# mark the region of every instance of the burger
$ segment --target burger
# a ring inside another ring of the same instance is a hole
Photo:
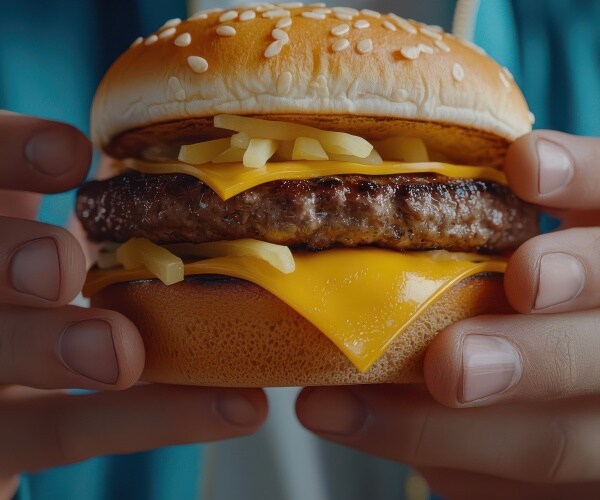
[[[172,19],[150,36],[138,39],[111,67],[99,85],[92,109],[92,139],[112,160],[111,177],[83,185],[77,193],[77,215],[90,239],[102,243],[97,264],[90,270],[84,291],[94,305],[120,311],[136,324],[144,339],[147,355],[144,379],[169,383],[220,386],[281,386],[413,382],[422,380],[423,352],[437,333],[455,321],[478,314],[510,312],[502,288],[502,276],[509,253],[537,232],[537,210],[514,197],[500,168],[509,143],[531,129],[532,116],[510,73],[473,44],[422,23],[374,11],[294,2],[200,12],[186,20]]]

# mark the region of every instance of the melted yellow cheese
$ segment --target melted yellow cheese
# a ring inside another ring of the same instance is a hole
[[[282,274],[264,261],[251,257],[221,257],[185,264],[185,275],[220,274],[247,280],[264,288],[289,305],[326,335],[352,362],[360,371],[365,371],[384,353],[387,346],[429,305],[455,283],[465,278],[481,272],[505,272],[506,262],[475,255],[459,258],[446,258],[435,252],[397,252],[383,249],[366,248],[362,249],[337,249],[312,253],[295,253],[296,271],[290,274]],[[145,270],[115,270],[90,270],[84,289],[84,295],[88,296],[113,283],[152,278],[152,274]]]
[[[314,178],[336,175],[356,174],[367,175],[384,175],[434,173],[454,178],[472,178],[507,184],[506,177],[501,171],[488,167],[462,166],[436,162],[418,163],[409,163],[385,161],[377,165],[371,165],[334,161],[295,161],[291,162],[277,162],[267,163],[265,167],[258,169],[246,168],[242,163],[210,164],[195,166],[182,163],[153,163],[127,162],[126,167],[150,174],[170,174],[174,173],[187,174],[197,178],[210,186],[224,201],[258,185],[277,180],[294,180]]]

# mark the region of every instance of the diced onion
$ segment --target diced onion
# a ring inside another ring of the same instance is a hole
[[[144,267],[150,271],[167,286],[184,280],[184,267],[182,259],[178,257],[163,247],[156,244],[145,238],[132,238],[118,248],[116,252],[118,262],[122,264],[125,269],[135,269],[140,267]]]
[[[192,243],[186,243],[166,245],[166,248],[171,252],[187,259],[194,258],[212,258],[228,256],[247,256],[256,258],[266,262],[276,269],[285,274],[292,273],[295,269],[295,262],[291,251],[287,246],[279,245],[253,239],[238,239],[240,240],[209,242],[196,244]]]
[[[245,153],[245,149],[238,148],[234,147],[231,147],[222,152],[222,153],[212,160],[213,163],[237,163],[242,161]]]
[[[267,139],[251,138],[249,144],[243,156],[243,163],[245,167],[252,168],[261,168],[265,166],[267,161],[274,155],[277,150],[279,145],[277,140]]]
[[[313,138],[299,137],[295,141],[292,153],[292,160],[328,160],[329,158],[319,141]]]
[[[309,137],[319,141],[327,153],[352,155],[361,158],[365,158],[371,153],[373,146],[363,138],[343,132],[325,131],[309,126],[277,121],[273,121],[233,115],[215,115],[214,120],[215,127],[240,132],[244,132],[255,138],[272,139],[280,141],[294,140],[299,137]]]
[[[212,140],[189,145],[185,145],[180,148],[178,159],[185,163],[197,165],[211,162],[222,153],[230,147],[230,139],[228,138],[222,139]]]

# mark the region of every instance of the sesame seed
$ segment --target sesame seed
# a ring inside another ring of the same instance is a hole
[[[264,3],[257,6],[256,9],[257,12],[264,12],[270,10],[272,10],[278,8],[274,5],[269,3]]]
[[[234,10],[230,10],[222,14],[219,18],[219,22],[224,23],[222,22],[227,22],[236,19],[238,16],[238,12]]]
[[[420,30],[421,34],[425,35],[426,36],[435,40],[441,40],[442,36],[438,33],[427,28],[421,28]]]
[[[200,74],[206,72],[208,69],[208,62],[204,58],[197,56],[189,56],[187,59],[188,64],[193,71]]]
[[[358,20],[354,23],[354,27],[358,29],[365,29],[370,27],[370,23],[368,21],[361,19],[362,20]]]
[[[284,29],[290,27],[292,24],[292,19],[288,17],[289,18],[283,18],[279,20],[276,24],[276,28],[279,29]]]
[[[359,11],[356,9],[349,7],[334,7],[333,6],[332,11],[336,13],[343,13],[348,14],[352,16],[355,16],[359,15]]]
[[[332,13],[332,10],[328,8],[317,8],[319,9],[315,9],[311,12],[314,12],[319,14],[323,14],[327,15]]]
[[[160,39],[166,39],[172,37],[176,32],[176,28],[172,27],[163,31],[158,35]]]
[[[168,28],[177,26],[178,25],[182,22],[180,18],[174,18],[165,22],[162,27],[164,28]]]
[[[380,13],[370,9],[362,9],[360,12],[364,15],[370,17],[376,18],[377,19],[381,18],[381,14]]]
[[[277,94],[282,97],[288,95],[291,89],[292,84],[293,80],[293,76],[291,72],[285,71],[279,75],[277,82]]]
[[[280,3],[277,5],[281,8],[288,9],[292,9],[301,8],[305,5],[301,2],[286,2],[284,3]]]
[[[248,11],[244,11],[239,17],[240,22],[241,21],[245,21],[252,20],[256,18],[256,14],[255,11],[251,10],[246,10]]]
[[[389,13],[388,15],[395,21],[398,27],[411,34],[415,34],[417,33],[417,29],[409,22],[405,19],[393,13]]]
[[[422,52],[428,54],[433,54],[434,52],[433,48],[431,46],[422,43],[418,45],[418,47],[421,53]]]
[[[340,24],[331,29],[331,34],[335,36],[342,36],[346,34],[350,31],[350,27],[346,24]]]
[[[336,13],[335,16],[338,20],[347,21],[351,21],[353,18],[354,17],[350,14],[344,13]]]
[[[222,8],[213,8],[211,9],[207,9],[199,11],[195,14],[188,19],[190,20],[207,19],[208,15],[210,14],[223,12],[225,10]]]
[[[314,89],[319,97],[329,97],[329,91],[327,78],[322,73],[316,77],[316,79],[309,84],[310,88]]]
[[[452,68],[452,75],[455,80],[459,82],[463,80],[464,78],[464,71],[463,67],[459,64],[455,62]]]
[[[145,40],[144,44],[148,46],[154,43],[158,40],[158,36],[156,35],[151,35]]]
[[[373,48],[373,44],[371,39],[364,39],[366,40],[362,40],[357,43],[357,49],[359,53],[363,54],[367,54],[372,52]]]
[[[441,40],[435,40],[434,43],[436,47],[445,52],[450,52],[451,49],[450,48],[446,43]]]
[[[279,54],[284,44],[281,40],[276,40],[270,44],[267,48],[264,53],[265,58],[271,58]]]
[[[514,77],[510,70],[506,67],[503,67],[502,70],[504,73],[509,79],[514,81]]]
[[[168,81],[168,85],[169,91],[178,101],[185,100],[186,96],[185,90],[183,88],[179,79],[175,76],[171,76]]]
[[[190,45],[192,40],[190,33],[185,32],[180,35],[175,39],[174,44],[179,47],[185,47]]]
[[[226,25],[222,25],[222,26],[217,27],[216,32],[219,35],[225,37],[232,37],[236,35],[236,29],[231,26]]]
[[[136,47],[136,46],[140,45],[143,41],[144,40],[143,37],[137,37],[131,45],[130,48]]]
[[[528,113],[528,115],[529,119],[532,125],[534,124],[536,119],[534,113],[533,114],[530,110]]]
[[[349,48],[350,46],[350,42],[346,39],[337,39],[332,45],[332,49],[336,52],[340,52],[345,50]]]
[[[288,17],[291,15],[290,11],[281,9],[277,9],[279,10],[270,10],[262,14],[262,17],[270,19],[282,17]]]
[[[318,13],[314,12],[308,12],[304,11],[301,15],[306,18],[316,20],[323,20],[326,18],[325,14]]]
[[[418,58],[420,53],[420,51],[419,47],[415,46],[406,46],[408,47],[403,47],[400,51],[401,53],[405,58],[413,60]]]
[[[384,20],[383,22],[383,26],[387,29],[394,32],[398,30],[397,29],[396,26],[389,21],[388,20]]]
[[[434,32],[441,33],[445,30],[440,26],[436,25],[427,25],[426,28],[427,29]]]
[[[197,20],[203,20],[208,18],[208,14],[204,12],[199,12],[188,18],[188,20],[192,21]]]
[[[280,40],[285,44],[289,42],[289,38],[288,33],[280,29],[274,28],[271,33],[272,37],[276,40]]]
[[[505,88],[508,89],[510,88],[510,83],[508,79],[502,71],[501,70],[498,74],[501,81]]]

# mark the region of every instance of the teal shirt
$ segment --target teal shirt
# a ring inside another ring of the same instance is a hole
[[[186,16],[184,0],[159,1],[145,0],[54,0],[4,3],[0,8],[0,108],[69,122],[87,132],[89,108],[96,83],[114,58],[127,47],[136,36],[153,31],[167,19]],[[537,118],[536,128],[551,128],[578,134],[600,136],[600,65],[597,57],[600,52],[600,2],[593,0],[483,0],[474,40],[513,72]],[[202,447],[197,445],[166,448],[124,456],[99,457],[74,465],[23,476],[18,498],[22,500],[69,499],[143,499],[198,498],[202,466]],[[65,225],[73,203],[73,193],[45,197],[40,213],[41,220]],[[397,9],[402,15],[400,2]]]

